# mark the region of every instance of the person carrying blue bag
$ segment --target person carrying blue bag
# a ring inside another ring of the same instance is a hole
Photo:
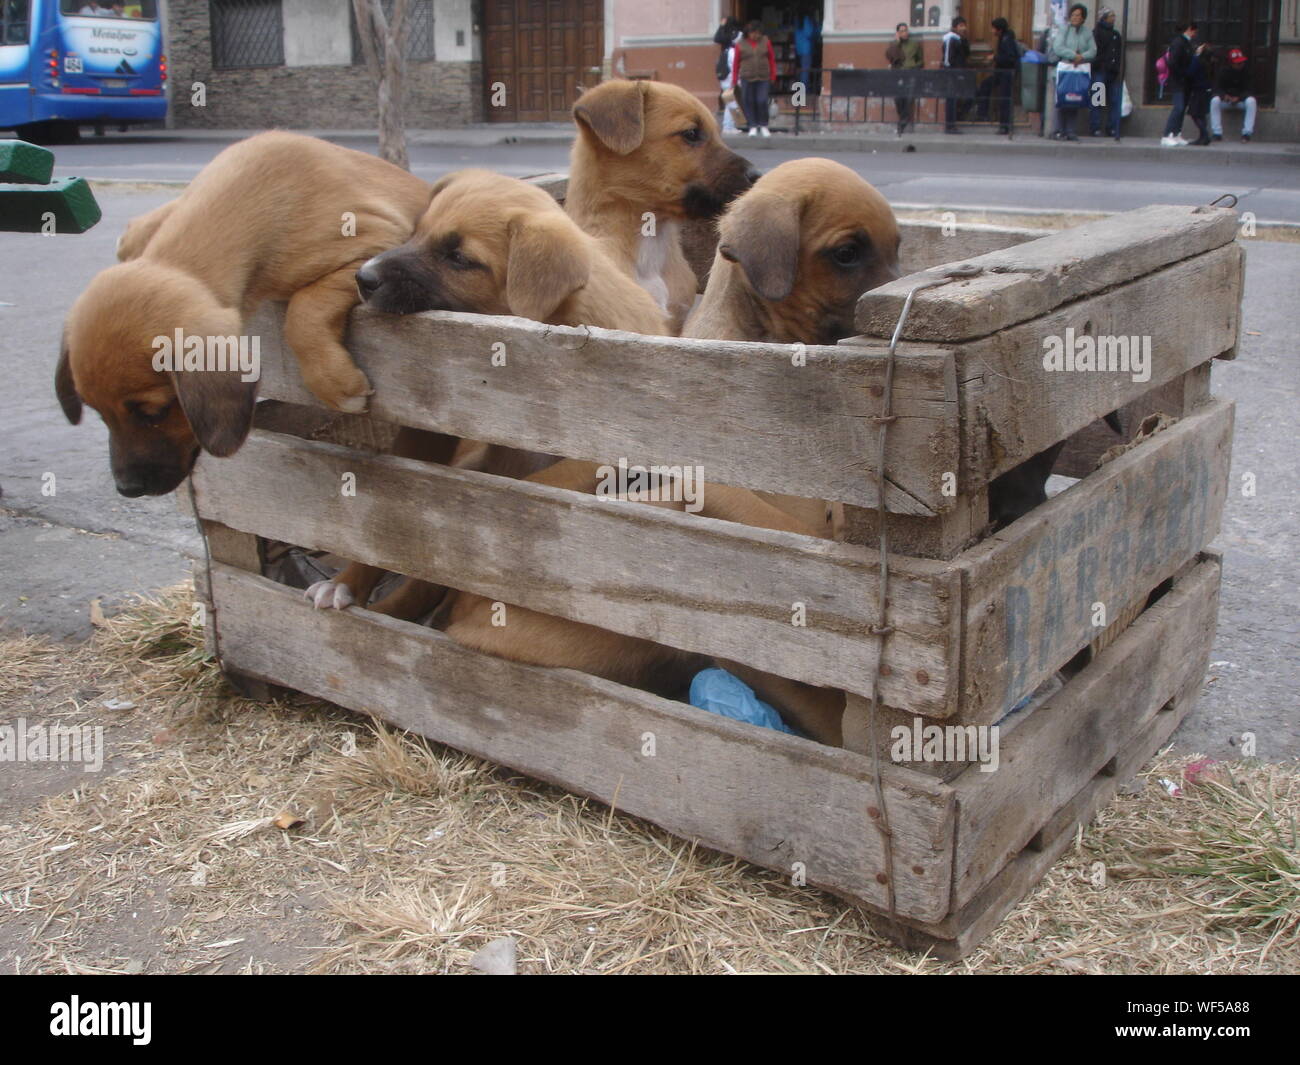
[[[1091,78],[1091,62],[1096,56],[1096,42],[1092,32],[1084,27],[1088,12],[1084,5],[1076,3],[1069,8],[1068,23],[1055,37],[1052,43],[1053,57],[1057,60],[1056,97],[1058,128],[1054,136],[1069,141],[1078,141],[1075,127],[1078,110],[1088,107]]]

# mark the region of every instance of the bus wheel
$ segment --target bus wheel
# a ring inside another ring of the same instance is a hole
[[[80,139],[80,128],[77,123],[65,120],[46,120],[17,127],[15,131],[19,138],[33,144],[48,145],[74,144]]]

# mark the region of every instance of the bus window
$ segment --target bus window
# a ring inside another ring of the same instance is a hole
[[[157,0],[60,0],[60,13],[65,16],[85,16],[153,20],[157,18]]]
[[[0,44],[19,45],[28,43],[29,0],[0,0]]]

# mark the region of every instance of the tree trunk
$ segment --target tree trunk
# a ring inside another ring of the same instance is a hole
[[[377,92],[379,152],[381,158],[409,170],[409,160],[405,131],[405,56],[408,28],[409,0],[393,0],[391,20],[385,16],[381,0],[352,0],[363,55]]]

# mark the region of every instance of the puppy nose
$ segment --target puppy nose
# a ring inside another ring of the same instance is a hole
[[[146,486],[138,480],[134,479],[120,479],[116,481],[116,489],[122,496],[130,498],[137,498],[146,494],[147,490]]]
[[[363,301],[367,301],[380,286],[381,280],[379,273],[372,261],[364,264],[358,270],[355,276],[356,283],[359,294]]]
[[[752,185],[761,177],[761,172],[751,165],[746,170],[745,176],[749,184]]]

